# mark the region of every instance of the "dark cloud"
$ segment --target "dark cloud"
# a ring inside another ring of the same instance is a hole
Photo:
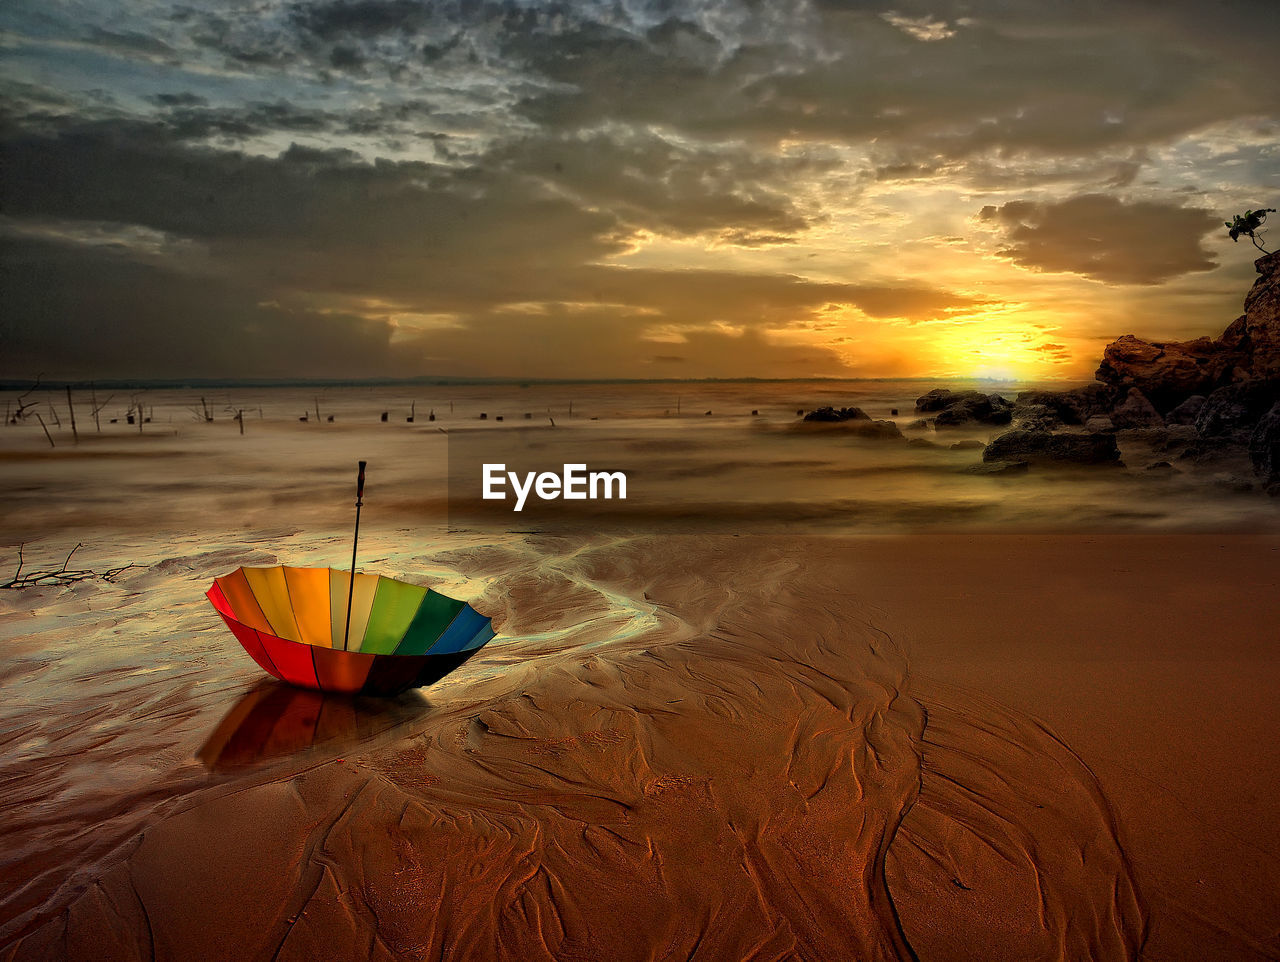
[[[617,267],[599,263],[625,246],[624,217],[669,218],[691,230],[737,223],[798,229],[783,205],[771,207],[735,193],[740,181],[725,174],[725,187],[680,216],[681,194],[618,190],[567,169],[540,179],[508,154],[484,168],[457,169],[416,162],[366,162],[348,150],[294,146],[272,158],[195,145],[170,123],[66,123],[54,132],[10,131],[2,145],[8,169],[0,194],[11,224],[41,238],[38,256],[15,241],[5,250],[10,322],[11,364],[40,355],[81,372],[91,360],[116,370],[127,366],[126,343],[149,345],[131,356],[141,366],[171,357],[170,371],[234,374],[233,357],[255,359],[315,374],[351,362],[352,370],[388,372],[423,369],[427,357],[481,371],[517,373],[522,359],[544,375],[582,376],[594,359],[600,372],[638,376],[650,336],[680,338],[688,366],[728,376],[732,362],[763,375],[770,357],[785,373],[835,372],[843,362],[818,347],[794,352],[774,346],[765,332],[800,325],[836,304],[875,316],[929,318],[976,306],[980,301],[922,285],[819,283],[789,274]],[[389,317],[398,314],[452,317],[452,323],[421,343],[408,336],[391,343]],[[654,183],[680,182],[682,158],[677,151],[649,170]],[[285,346],[315,329],[306,352]],[[210,335],[235,348],[205,350]],[[183,311],[184,298],[200,304],[199,310]]]
[[[208,100],[203,96],[189,92],[180,92],[176,93],[162,93],[155,95],[154,100],[160,106],[169,108],[176,107],[199,107],[208,105]]]
[[[179,138],[197,140],[216,138],[234,142],[270,133],[301,134],[318,134],[332,131],[341,125],[336,119],[325,112],[302,109],[283,101],[247,105],[242,107],[214,108],[202,103],[179,102],[163,104],[168,108],[161,121]]]
[[[722,234],[725,241],[742,244],[785,243],[810,226],[810,218],[797,208],[787,190],[793,182],[830,168],[830,162],[761,157],[740,147],[710,148],[673,142],[648,131],[609,130],[578,134],[536,135],[500,143],[476,161],[546,182],[570,193],[586,205],[608,209],[627,224],[671,236]]]
[[[285,18],[242,12],[198,15],[197,41],[245,65],[308,65],[315,70],[377,71],[406,83],[441,78],[426,69],[456,55],[450,79],[460,90],[466,77],[521,75],[516,110],[544,129],[591,131],[607,123],[664,126],[699,140],[799,138],[838,143],[875,143],[881,169],[902,178],[915,172],[925,177],[954,161],[1012,151],[1077,157],[1162,143],[1217,121],[1271,112],[1280,95],[1280,78],[1255,68],[1271,56],[1262,37],[1280,34],[1276,5],[1237,1],[1212,8],[1186,1],[1155,6],[1142,0],[1072,5],[995,2],[979,8],[943,1],[906,4],[782,2],[771,6],[726,0],[709,8],[667,3],[631,6],[554,3],[531,5],[509,0],[425,4],[407,0],[338,0],[291,6]],[[1122,169],[1111,178],[1132,178]]]
[[[262,292],[225,277],[176,272],[141,262],[119,251],[26,241],[20,244],[0,241],[0,280],[7,302],[0,329],[8,373],[58,370],[61,375],[92,377],[157,375],[282,377],[301,373],[339,377],[418,373],[410,358],[391,349],[388,328],[350,315],[302,310],[262,301]]]
[[[1208,210],[1141,201],[1127,203],[1110,195],[1088,194],[1057,202],[1041,203],[1017,201],[982,208],[979,219],[999,229],[1007,245],[998,253],[1025,267],[1044,271],[1077,273],[1097,280],[1125,284],[1153,284],[1184,274],[1212,269],[1216,265],[1201,240],[1220,225],[1217,216]]]
[[[296,4],[292,9],[292,18],[304,31],[324,39],[340,39],[353,36],[369,37],[389,32],[404,33],[416,32],[431,23],[430,5],[419,0],[337,0],[333,2]]]

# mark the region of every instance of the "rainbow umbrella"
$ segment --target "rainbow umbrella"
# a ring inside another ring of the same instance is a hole
[[[336,568],[242,567],[216,579],[206,595],[246,651],[265,671],[291,684],[323,691],[387,695],[434,682],[459,666],[495,636],[490,621],[467,604],[430,589],[373,574],[347,572]],[[365,462],[360,462],[357,492],[356,542],[363,491]]]

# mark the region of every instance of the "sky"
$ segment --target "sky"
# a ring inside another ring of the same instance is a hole
[[[1228,238],[1222,222],[1250,207],[1280,206],[1280,5],[1270,0],[1031,0],[986,2],[838,0],[613,0],[595,3],[512,0],[236,0],[215,4],[147,0],[5,0],[0,18],[0,378],[403,377],[426,375],[532,378],[895,377],[1091,378],[1105,343],[1127,332],[1155,340],[1215,335],[1240,313],[1258,251]]]

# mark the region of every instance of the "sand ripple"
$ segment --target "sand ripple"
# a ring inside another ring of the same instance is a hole
[[[491,573],[485,601],[505,609],[503,637],[431,697],[431,709],[411,722],[284,774],[271,770],[193,797],[189,807],[148,827],[135,848],[56,916],[9,946],[4,958],[457,958],[529,960],[1039,958],[1132,959],[1143,941],[1144,916],[1106,800],[1083,762],[1042,726],[976,697],[912,678],[908,651],[877,612],[856,597],[845,547],[835,540],[722,538],[510,543],[437,556],[441,565]]]

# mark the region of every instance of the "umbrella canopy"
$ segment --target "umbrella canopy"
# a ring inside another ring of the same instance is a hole
[[[494,636],[490,620],[466,604],[429,589],[377,575],[357,573],[353,584],[350,573],[333,568],[243,567],[216,579],[206,595],[250,656],[267,672],[294,685],[326,691],[385,695],[433,682],[462,664]]]

